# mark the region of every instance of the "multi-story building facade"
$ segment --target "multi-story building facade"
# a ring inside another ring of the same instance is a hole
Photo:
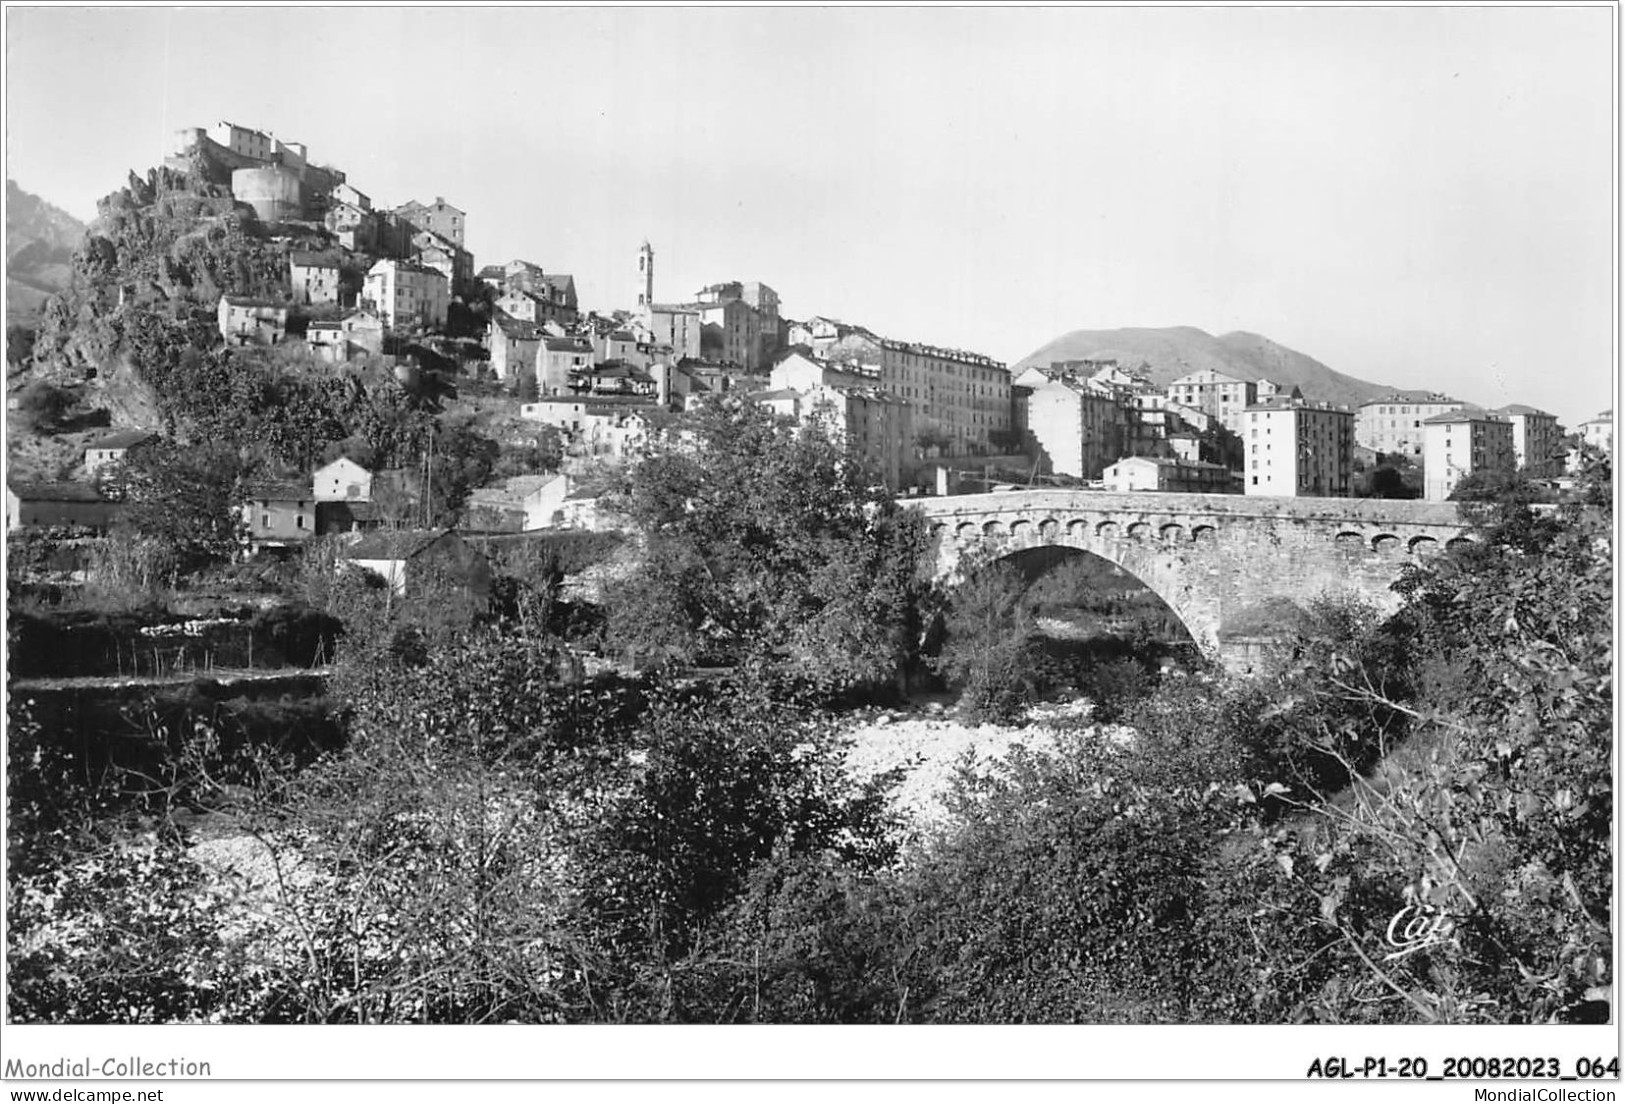
[[[363,212],[370,212],[372,208],[372,199],[348,183],[341,182],[334,187],[331,194],[332,200],[336,203],[344,203],[352,206]]]
[[[1245,449],[1244,492],[1251,495],[1346,497],[1352,494],[1354,432],[1354,415],[1349,409],[1328,404],[1278,398],[1268,403],[1255,403],[1246,408],[1242,436]]]
[[[855,369],[847,365],[841,365],[792,349],[777,360],[770,373],[770,387],[774,390],[789,390],[806,391],[819,387],[840,387],[857,388],[873,386],[878,383],[878,377]]]
[[[1516,467],[1513,426],[1509,419],[1481,410],[1461,409],[1431,416],[1423,422],[1424,441],[1423,450],[1424,498],[1430,501],[1448,500],[1462,479],[1470,473],[1480,471],[1513,471]]]
[[[338,302],[340,295],[339,283],[340,267],[336,258],[324,254],[300,251],[289,253],[290,282],[294,302],[305,304],[329,304]]]
[[[443,197],[437,197],[434,204],[428,206],[412,200],[394,209],[394,215],[417,231],[429,231],[460,247],[465,247],[466,212],[447,203]]]
[[[750,374],[765,374],[782,343],[778,293],[761,282],[727,282],[711,285],[698,292],[694,301],[683,303],[656,303],[654,296],[654,252],[646,240],[639,249],[635,287],[636,305],[633,316],[646,344],[670,346],[675,356],[701,358],[733,365]]]
[[[1423,424],[1429,417],[1462,409],[1469,404],[1438,393],[1396,393],[1361,404],[1356,413],[1355,433],[1357,443],[1381,453],[1418,457],[1422,455],[1424,444]]]
[[[804,423],[819,421],[827,427],[831,438],[862,457],[872,466],[889,489],[898,490],[907,469],[913,436],[912,413],[908,404],[878,387],[857,387],[816,384],[805,388],[779,388],[750,396],[775,411]]]
[[[379,240],[379,224],[376,215],[371,211],[347,202],[335,202],[328,209],[323,217],[324,225],[343,248],[353,251],[373,252],[377,247]]]
[[[565,395],[571,391],[572,376],[590,369],[593,362],[593,351],[591,343],[581,338],[544,336],[537,347],[535,366],[539,395],[543,397]]]
[[[1599,449],[1611,456],[1614,437],[1612,410],[1608,410],[1580,424],[1579,431],[1583,443]]]
[[[985,454],[992,449],[992,435],[1008,435],[1013,421],[1011,375],[1002,363],[973,353],[878,337],[866,328],[851,326],[837,337],[817,340],[812,347],[828,359],[877,377],[880,387],[911,405],[913,429],[940,436],[951,454]]]
[[[432,268],[408,261],[385,259],[375,263],[365,278],[363,298],[391,329],[407,328],[415,324],[441,328],[446,322],[450,296],[448,282],[444,274]]]
[[[254,344],[269,345],[279,344],[285,335],[288,311],[286,307],[269,300],[227,295],[223,295],[217,305],[217,328],[228,345],[242,346]]]
[[[489,324],[488,338],[491,367],[497,379],[506,380],[517,373],[533,370],[543,335],[533,324],[511,318],[498,311]]]
[[[698,292],[692,307],[700,313],[702,353],[707,358],[737,365],[751,373],[766,371],[779,348],[780,334],[779,301],[777,293],[764,283],[732,281],[711,285]]]
[[[645,311],[634,325],[634,330],[647,344],[671,348],[673,356],[680,359],[702,360],[702,319],[698,310],[675,304],[655,304]]]
[[[1234,493],[1233,480],[1230,470],[1222,465],[1179,458],[1126,457],[1105,467],[1102,478],[1105,490],[1121,492],[1150,491],[1173,493]]]
[[[1505,417],[1512,425],[1515,463],[1530,478],[1551,478],[1562,474],[1565,464],[1563,435],[1555,415],[1524,404],[1511,404],[1490,412]]]
[[[1033,387],[1026,403],[1027,429],[1053,474],[1092,480],[1100,479],[1106,467],[1123,454],[1124,409],[1108,391],[1066,379],[1051,379]]]
[[[1211,369],[1204,369],[1178,378],[1169,385],[1167,395],[1170,402],[1202,411],[1217,419],[1233,433],[1241,434],[1245,420],[1245,413],[1258,399],[1256,382],[1239,379]]]
[[[273,139],[266,133],[226,121],[220,121],[208,129],[208,137],[217,144],[241,156],[269,162],[276,147]]]
[[[412,248],[414,257],[418,263],[441,272],[446,277],[449,288],[453,294],[464,294],[473,279],[474,257],[458,244],[433,232],[419,230],[412,238]]]

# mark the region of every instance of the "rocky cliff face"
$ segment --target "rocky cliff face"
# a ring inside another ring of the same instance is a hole
[[[67,286],[45,306],[35,353],[36,364],[48,372],[112,379],[126,371],[132,350],[126,346],[133,314],[153,315],[175,324],[189,324],[203,312],[212,312],[222,293],[282,299],[287,295],[287,249],[319,247],[324,243],[265,239],[251,209],[232,200],[229,187],[212,180],[210,173],[166,167],[151,170],[144,178],[132,173],[126,186],[100,201],[98,215],[72,258]]]

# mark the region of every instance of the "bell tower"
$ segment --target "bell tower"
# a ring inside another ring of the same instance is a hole
[[[645,312],[653,305],[654,267],[654,251],[646,238],[642,243],[638,256],[637,309],[639,313]]]

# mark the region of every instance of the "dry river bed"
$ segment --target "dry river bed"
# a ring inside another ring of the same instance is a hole
[[[911,710],[867,710],[850,716],[846,732],[853,740],[846,762],[855,779],[863,780],[898,766],[907,769],[901,784],[893,792],[893,805],[908,832],[925,833],[945,823],[947,812],[943,798],[958,767],[968,752],[973,758],[973,769],[982,777],[999,768],[1011,750],[1021,745],[1035,752],[1055,747],[1060,722],[1072,727],[1087,718],[1092,704],[1082,698],[1069,702],[1047,703],[1032,707],[1017,725],[972,724],[959,719],[941,702],[931,702]],[[1104,726],[1108,738],[1122,738],[1128,731],[1117,726]]]

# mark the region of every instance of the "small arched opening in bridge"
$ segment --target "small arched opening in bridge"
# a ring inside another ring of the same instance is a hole
[[[1064,545],[1034,545],[1005,554],[983,566],[1004,565],[1016,571],[1025,586],[1024,600],[1035,622],[1044,652],[1064,667],[1083,666],[1100,659],[1131,655],[1153,666],[1171,662],[1181,665],[1193,663],[1201,650],[1181,615],[1153,587],[1121,565],[1095,553]]]

